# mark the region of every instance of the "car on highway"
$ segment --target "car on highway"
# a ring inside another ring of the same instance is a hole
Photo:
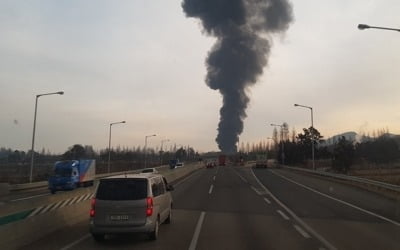
[[[146,168],[142,170],[141,173],[158,173],[158,171],[154,168]]]
[[[175,168],[183,167],[184,165],[184,163],[182,162],[178,162],[177,164],[176,162]]]
[[[101,179],[97,187],[94,198],[91,199],[90,220],[90,233],[96,241],[104,241],[107,234],[134,233],[146,233],[152,241],[158,239],[159,226],[163,223],[167,224],[171,223],[172,209],[172,197],[170,192],[173,188],[162,175],[156,174],[142,175],[144,174],[128,174],[126,175],[119,175]]]

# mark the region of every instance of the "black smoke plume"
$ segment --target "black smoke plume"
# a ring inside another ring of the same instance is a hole
[[[246,109],[250,100],[246,92],[248,88],[256,83],[258,77],[263,73],[263,69],[267,64],[267,60],[270,50],[269,34],[286,31],[292,20],[292,8],[288,0],[183,0],[182,7],[188,17],[195,17],[201,20],[205,33],[216,37],[217,39],[206,60],[207,71],[206,82],[209,87],[215,90],[219,90],[223,97],[223,105],[220,110],[220,119],[216,141],[221,151],[225,153],[233,153],[237,151],[236,145],[243,130],[243,121],[246,117]]]

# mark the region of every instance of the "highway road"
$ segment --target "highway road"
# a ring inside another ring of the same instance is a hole
[[[363,190],[317,177],[304,175],[282,169],[256,169],[229,166],[210,169],[201,169],[177,183],[173,192],[174,206],[172,224],[160,226],[160,238],[156,242],[149,241],[145,235],[108,236],[107,242],[101,243],[95,242],[88,233],[88,220],[72,225],[66,225],[64,229],[50,234],[22,249],[151,249],[322,249],[397,249],[400,244],[400,225],[398,218],[399,204],[395,201],[387,199]]]

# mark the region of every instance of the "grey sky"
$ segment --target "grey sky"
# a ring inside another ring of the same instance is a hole
[[[215,139],[221,101],[219,93],[211,90],[204,84],[205,68],[204,61],[214,39],[203,35],[197,20],[185,18],[179,0],[93,1],[1,1],[0,6],[0,146],[29,150],[31,140],[35,94],[64,90],[66,95],[40,97],[38,110],[36,149],[46,148],[54,152],[63,152],[74,143],[92,145],[97,149],[106,147],[108,142],[108,123],[126,119],[127,124],[113,127],[113,145],[135,146],[144,144],[144,135],[156,133],[157,137],[149,139],[150,146],[159,145],[161,140],[167,138],[176,144],[191,145],[203,151],[217,150]],[[391,132],[400,133],[400,110],[400,79],[398,71],[400,60],[400,33],[374,30],[358,31],[356,27],[358,23],[394,27],[399,27],[400,0],[373,1],[357,0],[347,1],[294,0],[293,4],[295,20],[284,37],[275,37],[268,68],[255,87],[249,90],[251,97],[241,141],[256,142],[271,135],[272,128],[267,124],[286,122],[298,131],[309,125],[309,110],[292,107],[294,102],[315,107],[315,126],[325,137],[352,130],[358,132],[388,127]]]

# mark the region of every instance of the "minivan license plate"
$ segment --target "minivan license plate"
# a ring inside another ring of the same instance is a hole
[[[110,218],[110,220],[116,221],[127,220],[129,219],[129,216],[127,215],[111,215]]]

